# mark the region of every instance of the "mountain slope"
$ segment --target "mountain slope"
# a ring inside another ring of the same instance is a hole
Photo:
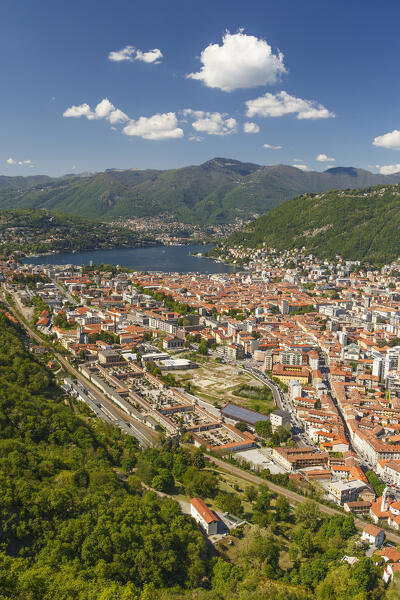
[[[389,176],[377,175],[360,169],[341,167],[330,169],[322,173],[313,171],[305,172],[295,167],[280,165],[262,167],[258,165],[225,158],[216,158],[199,165],[163,171],[130,169],[126,170],[111,169],[101,173],[70,176],[54,179],[38,176],[34,178],[0,178],[0,208],[44,208],[100,220],[108,220],[124,217],[156,216],[166,214],[182,222],[195,224],[233,223],[237,217],[247,220],[255,218],[278,205],[302,193],[317,193],[338,188],[355,188],[400,182],[400,174]]]
[[[385,263],[400,256],[400,184],[390,186],[370,188],[363,190],[337,190],[315,195],[308,194],[282,204],[251,223],[244,229],[233,234],[221,246],[223,255],[225,249],[237,245],[253,248],[263,245],[276,248],[280,250],[304,247],[306,251],[323,258],[333,258],[338,254],[347,259],[370,261],[376,263]]]
[[[39,175],[23,177],[23,176],[0,176],[0,189],[26,190],[36,185],[48,183],[53,179],[45,175]]]
[[[158,215],[166,212],[185,222],[206,221],[205,217],[196,217],[196,204],[221,186],[228,186],[228,189],[240,183],[244,177],[260,167],[249,163],[225,159],[215,159],[198,166],[193,166],[164,171],[146,170],[110,170],[87,177],[74,177],[50,180],[47,185],[37,185],[26,191],[12,189],[0,190],[0,208],[23,207],[45,208],[98,219],[111,219],[121,216],[129,217]]]
[[[133,247],[145,243],[149,243],[149,238],[123,227],[118,227],[108,223],[95,223],[85,218],[53,212],[43,209],[16,209],[0,211],[0,258],[19,257],[27,254],[38,253],[48,253],[54,251],[86,250],[98,248],[107,248],[119,246]]]
[[[400,181],[400,175],[388,176],[377,175],[360,169],[348,168],[342,168],[330,169],[322,173],[313,171],[302,171],[297,168],[285,165],[277,165],[260,169],[247,178],[243,185],[229,192],[224,199],[224,203],[232,209],[241,210],[245,207],[249,210],[260,213],[268,210],[300,194],[307,193],[318,193],[334,189],[345,188],[352,189],[385,184],[392,184]]]

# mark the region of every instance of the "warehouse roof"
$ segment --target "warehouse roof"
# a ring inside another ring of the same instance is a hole
[[[221,411],[223,416],[241,421],[251,425],[255,425],[258,421],[265,421],[270,420],[268,416],[259,412],[236,405],[232,403],[228,403]]]

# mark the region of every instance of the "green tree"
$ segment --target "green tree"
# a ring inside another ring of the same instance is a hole
[[[254,502],[256,499],[258,495],[258,492],[256,487],[254,486],[248,486],[245,490],[245,495],[246,499],[250,502]]]
[[[199,496],[203,498],[209,497],[210,498],[214,497],[218,488],[218,481],[217,477],[213,472],[207,471],[200,471],[194,467],[189,467],[186,472],[183,478],[183,482],[185,486],[185,490],[188,495],[195,496]]]
[[[234,515],[239,516],[243,515],[243,508],[242,503],[239,496],[234,494],[224,493],[219,493],[215,498],[215,502],[217,506],[223,510],[224,512],[228,512]]]
[[[312,500],[308,499],[303,502],[298,503],[295,509],[295,515],[296,523],[302,526],[311,531],[315,531],[321,516],[317,503]]]
[[[247,425],[245,423],[241,422],[237,422],[236,424],[235,422],[235,428],[243,432],[247,430]]]
[[[275,506],[275,508],[278,520],[283,521],[287,521],[290,519],[291,515],[291,509],[290,505],[288,501],[284,496],[280,495],[277,500]]]
[[[264,438],[267,438],[271,436],[272,432],[271,423],[268,421],[264,420],[262,421],[258,421],[255,425],[255,432],[260,436]]]
[[[172,474],[166,469],[160,469],[157,475],[154,476],[152,480],[151,486],[158,491],[165,492],[171,492],[174,487],[174,478]]]
[[[228,590],[234,590],[238,582],[242,580],[243,576],[243,569],[239,566],[233,565],[218,557],[215,562],[212,571],[212,588],[219,592],[228,592]]]

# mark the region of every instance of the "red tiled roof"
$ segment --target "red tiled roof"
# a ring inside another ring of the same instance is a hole
[[[376,537],[381,531],[384,531],[382,529],[371,524],[369,524],[364,527],[363,531],[368,534]]]
[[[204,501],[199,498],[192,498],[190,501],[191,504],[196,510],[207,524],[214,522],[218,522],[219,519],[216,516],[207,506]]]

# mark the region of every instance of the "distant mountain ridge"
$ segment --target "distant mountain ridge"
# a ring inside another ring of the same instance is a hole
[[[25,190],[40,184],[48,183],[52,181],[51,177],[45,175],[25,176],[27,177],[19,176],[5,176],[0,175],[0,189],[11,189],[16,190],[20,189]]]
[[[218,247],[214,250],[214,254],[229,256],[229,248],[243,246],[251,249],[266,246],[280,250],[295,249],[302,249],[321,258],[334,259],[337,254],[346,259],[366,261],[376,264],[383,264],[400,257],[400,184],[372,187],[361,190],[335,190],[317,194],[306,194],[284,203],[270,211],[241,230],[234,233]]]
[[[25,178],[0,176],[0,209],[11,208],[43,208],[99,220],[111,220],[120,217],[140,217],[167,214],[179,221],[194,224],[233,223],[237,217],[246,220],[253,219],[278,205],[303,193],[318,193],[333,189],[343,188],[354,189],[400,182],[400,174],[386,176],[351,167],[334,167],[323,172],[303,171],[295,167],[286,165],[263,166],[225,158],[214,158],[202,164],[167,170],[111,169],[93,174],[87,173],[54,178],[39,176]]]

